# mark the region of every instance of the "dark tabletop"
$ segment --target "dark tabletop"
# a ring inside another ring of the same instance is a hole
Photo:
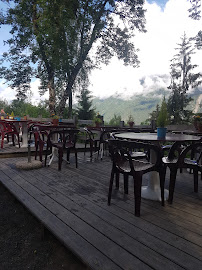
[[[137,140],[144,141],[160,141],[164,142],[169,141],[196,141],[202,139],[198,136],[182,134],[169,134],[171,133],[166,134],[166,135],[165,139],[160,139],[157,137],[157,133],[139,133],[129,132],[125,132],[123,133],[117,133],[114,135],[116,138],[125,139]]]

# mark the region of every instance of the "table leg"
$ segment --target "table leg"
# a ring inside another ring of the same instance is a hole
[[[142,189],[142,198],[153,200],[161,201],[161,196],[160,183],[159,174],[156,172],[150,172],[148,183],[148,186],[143,186]],[[166,201],[168,198],[168,190],[164,189],[164,197]]]
[[[48,165],[49,166],[50,166],[53,160],[57,153],[57,148],[56,147],[52,147],[52,152],[49,156],[48,154],[48,158],[50,158]],[[54,134],[53,138],[52,138],[54,142],[57,142],[58,140],[57,134]]]
[[[143,186],[142,189],[142,193],[141,197],[147,199],[161,201],[161,195],[160,184],[159,173],[154,171],[155,172],[150,172],[149,175],[148,186]],[[155,162],[156,155],[154,151],[152,150],[151,149],[150,156],[150,160],[151,162]],[[164,197],[166,201],[168,198],[168,190],[164,189]]]
[[[22,122],[22,143],[21,147],[23,148],[24,147],[28,147],[28,133],[27,122]]]

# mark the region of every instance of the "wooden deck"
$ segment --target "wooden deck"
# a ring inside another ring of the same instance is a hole
[[[111,165],[110,160],[106,157],[101,161],[90,162],[83,159],[83,153],[80,153],[78,170],[75,167],[75,163],[69,164],[63,163],[61,173],[57,169],[57,160],[49,167],[28,171],[16,170],[15,163],[20,160],[26,160],[26,158],[0,158],[0,181],[70,250],[76,254],[90,269],[119,270],[117,269],[132,270],[154,269],[163,270],[179,269],[202,270],[202,181],[199,181],[199,194],[194,194],[193,189],[193,176],[186,172],[178,175],[173,205],[166,204],[163,208],[159,202],[142,199],[141,212],[140,218],[134,216],[134,201],[132,184],[129,190],[129,195],[124,195],[122,184],[119,190],[113,193],[111,206],[107,206],[107,196]],[[144,182],[148,181],[146,175]]]

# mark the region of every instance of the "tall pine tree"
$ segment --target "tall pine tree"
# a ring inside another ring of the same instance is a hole
[[[190,111],[186,109],[191,100],[187,93],[190,89],[196,87],[202,83],[202,73],[194,73],[193,70],[198,66],[191,64],[191,57],[194,53],[194,48],[192,45],[191,39],[188,39],[185,33],[181,38],[181,43],[177,44],[178,46],[176,49],[178,52],[171,61],[171,73],[170,71],[171,79],[171,85],[167,88],[172,90],[168,101],[168,110],[171,117],[172,124],[176,124],[188,121],[190,115]]]
[[[95,115],[95,108],[92,108],[92,97],[89,90],[85,89],[82,89],[80,94],[81,95],[77,96],[79,105],[77,109],[78,118],[80,119],[89,120],[93,119]]]

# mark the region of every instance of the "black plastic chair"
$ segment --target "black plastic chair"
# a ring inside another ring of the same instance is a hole
[[[76,168],[78,167],[77,152],[76,146],[77,134],[80,131],[73,129],[69,129],[71,130],[61,130],[51,131],[48,136],[46,153],[45,160],[45,167],[47,162],[47,157],[52,147],[54,147],[58,149],[58,170],[61,170],[61,167],[63,159],[63,153],[66,149],[67,155],[67,162],[69,162],[70,152],[72,150],[73,150],[75,154]]]
[[[179,169],[188,168],[192,170],[193,170],[194,180],[194,192],[198,192],[198,174],[199,170],[202,174],[202,165],[200,164],[199,164],[201,159],[202,153],[202,142],[194,143],[188,146],[178,155],[178,150],[181,145],[181,143],[177,142],[175,142],[171,148],[167,157],[163,157],[162,160],[166,167],[169,167],[170,171],[169,195],[168,201],[170,204],[173,202],[173,198],[176,180],[177,174],[177,170]],[[198,151],[198,158],[196,159],[190,159],[194,156],[193,153],[197,153]],[[188,153],[189,154],[191,158],[187,158]]]
[[[118,130],[113,128],[112,128],[108,129],[108,128],[106,129],[101,132],[98,148],[98,159],[100,154],[101,161],[103,158],[104,154],[107,149],[108,151],[108,143],[110,139],[114,139],[113,132],[115,132]]]
[[[91,160],[93,156],[93,153],[97,153],[99,149],[100,136],[101,135],[97,133],[101,133],[101,130],[92,130],[88,128],[84,128],[85,134],[84,142],[85,141],[84,155],[86,154],[87,144],[91,145],[90,146],[90,156]],[[96,131],[96,135],[95,133]]]
[[[134,186],[135,208],[135,216],[140,216],[141,192],[142,182],[142,178],[143,174],[153,171],[157,171],[160,177],[161,199],[162,204],[164,207],[164,194],[165,172],[165,167],[163,166],[161,149],[158,146],[146,143],[136,142],[132,141],[114,140],[109,140],[109,148],[113,164],[112,165],[111,175],[109,187],[108,200],[108,205],[110,205],[114,176],[115,174],[117,179],[119,178],[119,174],[123,174],[124,178],[124,192],[128,194],[128,176],[133,176]],[[139,158],[133,159],[130,153],[132,149],[143,149],[145,152],[153,150],[156,155],[156,160],[154,164],[150,162],[146,159]]]

